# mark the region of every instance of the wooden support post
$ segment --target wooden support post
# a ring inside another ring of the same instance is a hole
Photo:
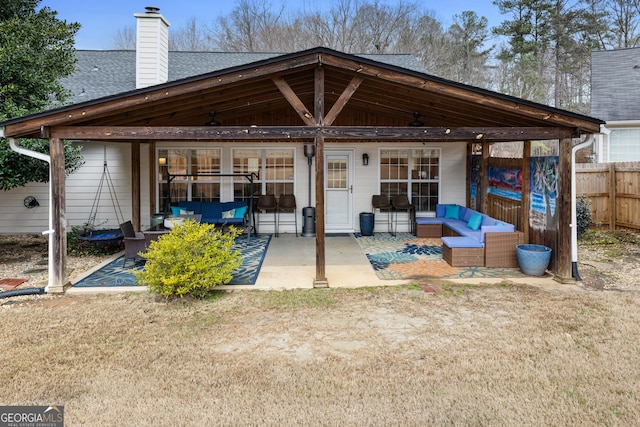
[[[609,230],[614,231],[616,228],[616,222],[617,217],[616,206],[616,195],[617,191],[616,176],[616,170],[615,163],[609,163],[609,210]]]
[[[49,274],[53,276],[49,278],[49,284],[46,289],[47,293],[61,293],[65,291],[65,286],[69,284],[66,275],[66,229],[65,225],[66,221],[65,204],[65,166],[64,143],[63,139],[54,138],[50,139],[51,203],[52,227],[53,237],[52,241],[53,247],[49,255],[53,257],[52,269],[49,269]]]
[[[482,146],[482,157],[480,177],[480,187],[477,191],[480,196],[480,200],[482,201],[482,205],[477,207],[482,213],[487,213],[488,207],[488,185],[489,187],[488,169],[490,153],[490,144],[483,141]]]
[[[473,147],[473,143],[467,143],[467,147],[466,170],[466,207],[474,207],[471,203],[471,196],[470,189],[471,181],[470,183],[472,165]]]
[[[150,215],[159,211],[156,205],[156,185],[154,185],[158,179],[158,166],[156,156],[156,145],[154,141],[149,144],[149,153],[148,157],[149,163],[149,173],[148,182],[151,183],[149,193],[150,197],[149,198],[149,213]]]
[[[315,287],[328,287],[328,281],[326,277],[325,236],[325,217],[324,158],[324,136],[318,135],[315,139],[316,162],[315,166],[316,178],[315,184],[316,200],[316,276],[313,285]],[[324,126],[324,100],[325,83],[324,68],[320,66],[315,69],[314,108],[315,124],[319,126]]]
[[[132,196],[132,222],[136,231],[141,231],[141,192],[140,187],[141,183],[140,176],[141,176],[140,171],[141,166],[140,163],[140,141],[136,141],[131,144],[131,174]]]
[[[325,242],[325,202],[324,171],[324,139],[321,135],[315,138],[316,154],[316,180],[315,184],[316,196],[316,277],[314,281],[314,287],[328,287],[328,281],[326,277]]]
[[[531,140],[525,140],[523,146],[522,177],[523,175],[522,184],[522,195],[521,200],[522,222],[521,227],[524,234],[524,242],[529,242],[529,225],[530,203],[530,190],[531,186],[530,179],[530,168],[531,146]]]
[[[556,208],[558,221],[557,226],[557,237],[555,262],[555,279],[562,283],[570,283],[575,281],[572,277],[572,261],[571,250],[572,245],[571,237],[572,199],[571,195],[572,151],[572,139],[566,138],[559,141],[558,175]]]

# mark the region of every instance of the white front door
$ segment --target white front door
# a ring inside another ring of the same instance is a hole
[[[349,150],[325,150],[325,233],[346,232],[350,232],[354,231],[353,194],[353,151]]]

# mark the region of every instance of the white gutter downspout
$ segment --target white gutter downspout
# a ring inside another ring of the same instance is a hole
[[[572,266],[572,275],[576,280],[581,281],[578,271],[578,256],[577,233],[577,212],[576,201],[577,197],[576,180],[575,160],[577,151],[592,144],[594,139],[594,135],[590,134],[585,141],[572,147],[572,153],[571,188],[571,244]]]
[[[10,147],[16,153],[38,159],[47,162],[49,165],[49,216],[48,223],[49,229],[41,233],[49,237],[48,248],[48,284],[44,291],[47,292],[51,286],[53,286],[54,267],[53,238],[54,231],[53,226],[53,208],[51,182],[51,157],[48,155],[20,147],[14,138],[9,138]]]

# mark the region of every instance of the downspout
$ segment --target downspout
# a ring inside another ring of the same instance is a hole
[[[575,168],[576,162],[575,160],[577,151],[592,144],[594,139],[594,135],[590,134],[585,141],[572,147],[572,156],[571,161],[572,165],[571,174],[571,237],[572,275],[577,281],[582,281],[578,271],[578,256],[577,233],[577,213],[576,200],[577,196],[576,183],[576,172]]]
[[[16,153],[38,159],[47,162],[49,165],[49,208],[48,223],[49,229],[41,233],[47,235],[49,240],[48,245],[48,284],[44,292],[52,285],[54,265],[53,240],[53,235],[54,231],[53,226],[53,208],[51,182],[51,157],[48,155],[27,149],[19,146],[14,138],[9,138],[10,147]]]
[[[604,125],[600,125],[600,133],[604,135],[604,140],[601,145],[600,143],[599,152],[597,156],[598,163],[608,163],[610,158],[610,138],[611,130]],[[606,161],[605,158],[605,146],[606,148]]]

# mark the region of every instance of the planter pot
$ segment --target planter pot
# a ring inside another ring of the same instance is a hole
[[[551,248],[545,246],[532,244],[521,244],[516,246],[517,258],[521,271],[525,274],[533,276],[540,276],[544,275],[550,261],[551,255]]]
[[[374,213],[363,212],[359,214],[360,222],[360,231],[362,236],[372,236],[374,228]]]

